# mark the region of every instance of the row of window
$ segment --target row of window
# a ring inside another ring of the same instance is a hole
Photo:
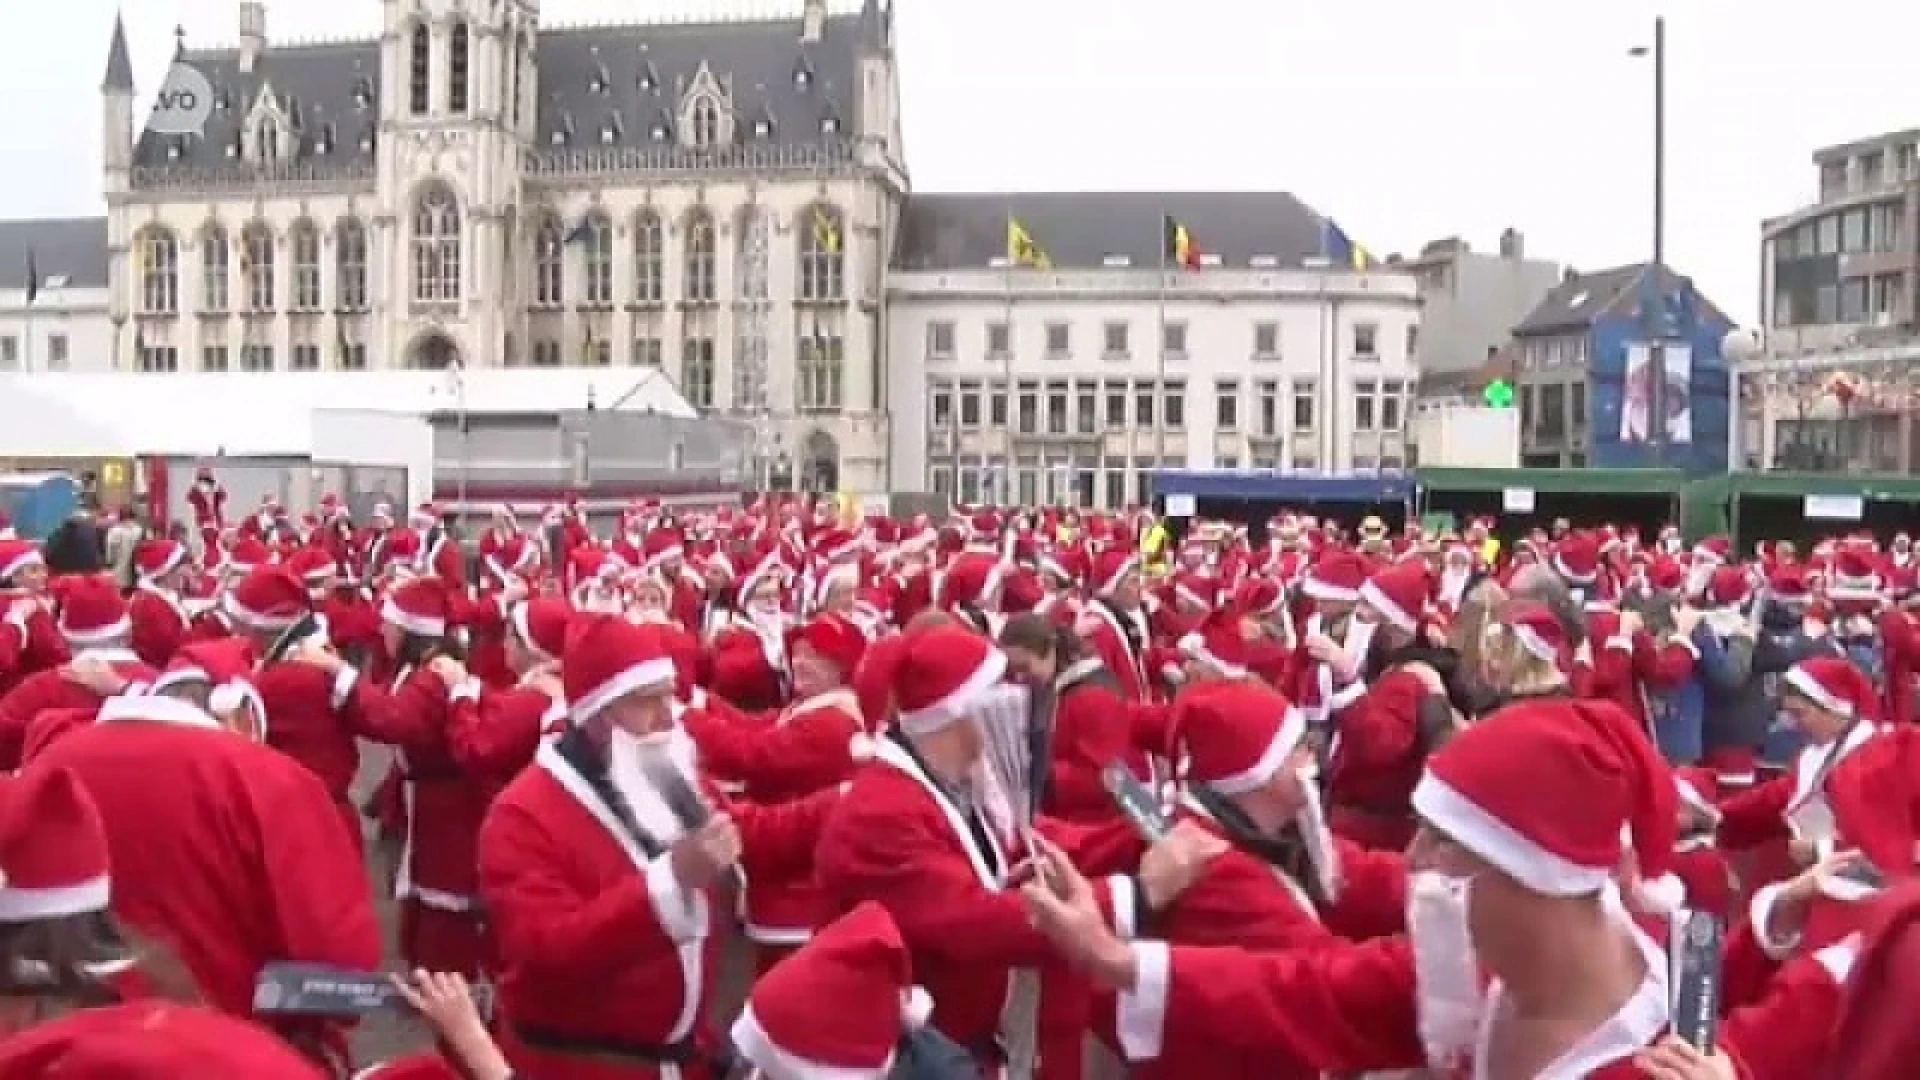
[[[1531,338],[1516,343],[1514,347],[1516,364],[1520,371],[1543,371],[1564,368],[1582,368],[1588,363],[1590,343],[1585,334],[1574,334],[1548,337]]]
[[[1776,236],[1773,242],[1775,260],[1785,260],[1829,255],[1901,251],[1906,229],[1903,202],[1891,202],[1873,206],[1859,207],[1809,220]]]
[[[1520,388],[1519,403],[1521,428],[1528,441],[1554,441],[1582,435],[1588,428],[1587,403],[1587,386],[1582,382],[1567,383],[1523,384]]]
[[[732,373],[732,393],[723,405],[716,395],[717,349],[713,338],[695,335],[682,341],[677,382],[682,395],[697,409],[766,410],[769,400],[763,359],[755,364],[749,342],[741,342]],[[795,409],[802,412],[833,412],[845,407],[845,340],[828,336],[807,336],[798,342],[794,392]],[[536,338],[524,358],[509,347],[503,360],[508,367],[613,366],[615,352],[612,341],[590,338],[571,356],[558,339]],[[285,371],[320,371],[331,360],[333,370],[358,371],[368,368],[368,350],[364,343],[341,340],[328,352],[312,341],[295,342],[287,352]],[[269,372],[279,369],[274,345],[248,342],[235,352],[226,344],[207,344],[200,349],[201,372]],[[180,349],[164,341],[148,342],[143,336],[135,341],[135,370],[148,373],[172,373],[181,370]],[[666,348],[660,337],[639,337],[630,343],[626,361],[634,367],[666,368]],[[0,337],[0,371],[18,367],[17,341],[10,337]],[[66,363],[62,337],[60,366]]]
[[[262,221],[245,226],[236,242],[222,225],[211,223],[201,229],[197,242],[199,253],[197,311],[220,315],[232,310],[233,261],[238,260],[241,287],[240,310],[246,313],[268,313],[277,309],[277,240],[271,228]],[[175,233],[160,225],[144,229],[136,242],[138,311],[150,315],[175,315],[181,311],[181,248]],[[333,227],[335,308],[344,312],[363,312],[369,308],[367,227],[357,218],[344,218]],[[321,234],[315,223],[304,219],[293,224],[287,234],[291,271],[289,309],[295,312],[319,312],[323,309]],[[458,289],[458,240],[455,234],[452,275]]]
[[[595,212],[569,230],[557,215],[546,215],[537,226],[534,241],[534,303],[541,307],[560,307],[568,301],[567,248],[578,245],[582,250],[578,303],[609,308],[615,301],[615,230],[609,216]],[[237,254],[242,282],[241,310],[251,314],[277,311],[277,237],[265,221],[245,226],[235,246],[222,226],[210,223],[200,232],[200,312],[227,313],[233,260]],[[455,194],[445,185],[430,184],[419,194],[411,221],[411,298],[417,305],[453,304],[462,299],[462,213]],[[829,206],[815,206],[803,211],[798,244],[798,298],[811,302],[839,302],[846,296],[841,213]],[[140,313],[172,316],[181,312],[181,245],[172,230],[150,225],[136,240]],[[717,236],[713,216],[703,208],[694,208],[683,221],[681,301],[706,305],[718,301]],[[642,211],[632,220],[632,242],[626,253],[631,276],[630,302],[651,306],[663,302],[666,290],[666,240],[662,219],[654,211]],[[334,226],[336,307],[347,312],[368,308],[368,246],[365,226],[349,217]],[[316,224],[302,218],[287,230],[291,269],[290,311],[316,312],[322,309],[321,234]],[[767,301],[770,295],[766,258],[770,243],[768,217],[756,207],[741,212],[736,289],[742,301]]]
[[[1016,456],[1010,469],[1004,457],[958,459],[938,457],[927,464],[928,490],[961,503],[998,502],[1027,506],[1044,505],[1117,510],[1130,504],[1145,505],[1151,500],[1151,475],[1161,468],[1185,468],[1186,459],[1107,455],[1087,462],[1064,457]],[[1406,458],[1400,447],[1376,441],[1354,445],[1352,467],[1359,470],[1404,468]],[[1285,460],[1276,455],[1254,455],[1245,464],[1254,469],[1288,468],[1310,471],[1317,469],[1320,461],[1311,447],[1297,446]],[[1218,468],[1235,469],[1243,464],[1237,455],[1225,455],[1213,462]]]
[[[24,355],[24,347],[22,337],[12,334],[0,335],[0,371],[12,372],[24,370],[29,364],[36,370],[54,372],[67,371],[70,365],[70,343],[67,334],[55,333],[46,336],[43,354],[28,357]]]
[[[932,380],[929,389],[929,428],[935,432],[1008,428],[1010,415],[1014,431],[1019,435],[1095,436],[1137,429],[1177,429],[1186,426],[1187,380],[1017,380],[1010,393],[1008,383],[1000,380]],[[1257,438],[1277,438],[1290,431],[1301,434],[1315,430],[1319,405],[1318,380],[1257,379],[1247,388],[1241,380],[1222,378],[1213,383],[1214,429],[1222,433],[1243,432]],[[1403,428],[1412,386],[1405,380],[1360,380],[1352,381],[1348,424],[1354,432],[1395,431]]]
[[[1810,289],[1776,288],[1771,316],[1773,325],[1777,328],[1886,321],[1900,317],[1906,304],[1907,282],[1903,273],[1889,273],[1848,279]]]
[[[1900,184],[1920,177],[1920,147],[1911,142],[1898,145],[1890,163],[1885,149],[1868,150],[1854,157],[1824,162],[1820,169],[1821,199],[1828,200],[1839,198],[1851,193],[1874,190],[1886,186]]]
[[[951,361],[959,355],[959,331],[956,322],[941,320],[927,324],[927,354],[930,361]],[[1251,354],[1256,360],[1277,361],[1281,360],[1281,325],[1276,321],[1257,321],[1251,327]],[[1101,326],[1101,355],[1110,358],[1125,358],[1132,353],[1133,324],[1123,320],[1107,320]],[[1373,322],[1355,322],[1350,327],[1350,352],[1357,360],[1379,359],[1381,327]],[[1013,327],[1006,319],[986,322],[984,329],[985,354],[989,357],[1004,356],[1013,352]],[[1160,349],[1168,356],[1184,356],[1188,353],[1189,327],[1185,321],[1173,320],[1160,323]],[[1044,327],[1045,353],[1050,356],[1070,356],[1073,351],[1073,325],[1066,321],[1050,321]],[[1407,355],[1412,356],[1417,345],[1417,326],[1407,327]]]

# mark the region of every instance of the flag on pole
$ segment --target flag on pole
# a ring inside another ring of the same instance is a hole
[[[1330,219],[1323,218],[1321,225],[1322,255],[1333,264],[1348,267],[1355,270],[1366,270],[1374,261],[1367,249],[1354,241],[1339,225]]]
[[[593,235],[593,215],[586,215],[563,236],[563,245],[570,245],[586,241]]]
[[[1163,260],[1170,266],[1187,269],[1199,269],[1202,264],[1202,251],[1186,226],[1170,215],[1164,215],[1163,220]]]
[[[816,206],[812,210],[811,225],[815,242],[819,249],[829,254],[839,255],[842,249],[842,238],[838,225],[831,214],[824,207]]]
[[[40,290],[40,278],[37,266],[37,252],[30,247],[26,254],[26,267],[25,296],[26,304],[30,305],[34,303]]]
[[[1047,270],[1053,266],[1047,252],[1039,246],[1024,225],[1010,214],[1007,219],[1006,258],[1010,266]]]

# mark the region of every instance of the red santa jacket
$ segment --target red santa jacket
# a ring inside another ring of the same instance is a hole
[[[68,678],[58,669],[45,669],[30,676],[0,698],[0,771],[14,771],[20,767],[30,726],[42,713],[58,710],[97,710],[101,701],[100,696]],[[103,648],[82,652],[106,661],[119,676],[132,685],[150,684],[157,675],[154,668],[141,662],[130,649]]]
[[[180,596],[144,580],[137,586],[128,603],[128,612],[132,627],[131,647],[143,662],[155,668],[164,668],[178,648],[188,641],[193,619]]]
[[[10,615],[0,621],[0,695],[5,693],[36,672],[57,667],[67,662],[71,655],[52,615],[43,608],[38,608],[18,621]],[[11,598],[0,593],[0,605],[11,604]]]

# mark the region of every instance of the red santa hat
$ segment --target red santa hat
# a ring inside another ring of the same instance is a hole
[[[523,645],[543,659],[556,661],[564,652],[568,629],[575,612],[573,606],[562,598],[538,597],[514,606],[510,613],[509,620],[516,636]]]
[[[222,607],[231,619],[245,629],[263,633],[276,633],[290,629],[309,613],[311,607],[305,584],[285,567],[258,566],[246,573],[222,599]]]
[[[1824,711],[1846,719],[1872,719],[1877,711],[1878,692],[1869,677],[1847,658],[1822,656],[1801,661],[1787,672],[1784,680],[1789,691],[1811,702]]]
[[[1565,623],[1547,608],[1536,605],[1524,605],[1507,614],[1502,621],[1488,623],[1489,633],[1510,632],[1524,651],[1538,659],[1549,663],[1556,662],[1570,645]]]
[[[177,542],[165,539],[152,539],[141,542],[136,548],[134,554],[135,569],[141,581],[152,582],[185,565],[188,557],[187,547]]]
[[[1707,601],[1716,609],[1732,609],[1744,604],[1751,595],[1752,581],[1748,572],[1740,566],[1723,565],[1716,568],[1709,577],[1706,593]]]
[[[1040,572],[1055,578],[1065,585],[1078,584],[1087,574],[1086,558],[1076,547],[1057,547],[1040,551],[1038,558],[1038,568]]]
[[[250,678],[255,663],[252,650],[246,639],[231,637],[187,644],[179,649],[166,668],[149,687],[149,694],[157,695],[172,687],[197,683],[209,686],[208,711],[217,716],[224,716],[242,708],[248,708],[256,729],[264,736],[266,713],[264,702]],[[102,706],[103,715],[120,700],[111,699]],[[136,718],[130,714],[119,718]]]
[[[1412,797],[1413,807],[1422,818],[1528,890],[1544,896],[1579,896],[1601,892],[1613,879],[1624,857],[1623,843],[1629,840],[1643,877],[1663,878],[1677,839],[1678,794],[1672,773],[1644,732],[1621,709],[1609,703],[1548,698],[1514,703],[1464,729],[1433,753]]]
[[[1187,754],[1187,782],[1207,786],[1223,795],[1236,796],[1253,792],[1273,777],[1301,744],[1306,731],[1305,717],[1284,697],[1258,682],[1229,683],[1200,693],[1183,695],[1175,715],[1176,736]]]
[[[1840,552],[1834,561],[1833,576],[1826,589],[1828,599],[1839,601],[1877,601],[1880,597],[1883,585],[1876,560],[1871,552],[1857,547],[1848,547]]]
[[[0,923],[13,925],[106,910],[110,899],[108,842],[95,802],[71,770],[51,767],[0,777]]]
[[[806,622],[789,632],[789,648],[803,644],[816,655],[834,665],[844,678],[851,676],[858,666],[867,646],[867,637],[861,629],[845,617],[832,613],[825,613]]]
[[[1360,601],[1377,612],[1388,624],[1405,633],[1416,633],[1422,620],[1426,617],[1431,585],[1429,572],[1424,562],[1402,562],[1372,575],[1359,590]]]
[[[1728,561],[1731,554],[1731,543],[1726,536],[1714,536],[1703,539],[1691,549],[1691,555],[1696,565],[1707,565],[1718,566]]]
[[[61,633],[71,645],[81,648],[115,643],[125,638],[132,629],[125,601],[113,580],[101,575],[90,575],[69,580],[62,591],[58,626]]]
[[[676,691],[677,667],[658,633],[650,633],[619,615],[582,613],[573,620],[568,630],[562,661],[562,681],[573,723],[583,724],[602,713],[615,702],[632,694],[651,693],[670,695]]]
[[[955,625],[928,626],[907,635],[904,647],[876,657],[891,666],[886,679],[897,714],[895,720],[908,735],[932,734],[967,716],[983,694],[1003,681],[1007,665],[1005,656],[985,638]]]
[[[381,609],[381,616],[384,621],[406,632],[426,637],[444,637],[452,620],[452,600],[447,583],[437,577],[417,577],[389,591]]]
[[[314,1080],[319,1074],[312,1063],[270,1032],[251,1023],[206,1009],[150,1000],[115,1006],[79,1010],[10,1038],[0,1048],[0,1080],[34,1080],[51,1076],[112,1080],[177,1080],[184,1077],[227,1076],[258,1080]]]
[[[1767,577],[1768,590],[1773,599],[1786,603],[1799,603],[1811,600],[1812,594],[1804,567],[1797,564],[1783,564],[1775,567]]]
[[[430,503],[425,503],[417,506],[409,515],[409,525],[415,529],[428,530],[440,524],[440,513],[437,507]]]
[[[1573,533],[1556,545],[1551,561],[1554,570],[1572,585],[1591,585],[1598,577],[1601,555],[1599,546],[1588,533]]]
[[[289,571],[298,577],[309,587],[317,587],[336,575],[338,568],[332,556],[325,550],[315,547],[304,547],[294,553],[284,564]]]
[[[1356,553],[1344,550],[1329,552],[1309,567],[1301,583],[1301,592],[1310,599],[1329,602],[1357,603],[1361,597],[1361,591],[1367,580],[1368,570],[1366,561]]]
[[[910,955],[896,925],[883,907],[868,900],[817,933],[810,942],[755,983],[750,998],[730,1033],[736,1049],[773,1080],[881,1080],[887,1073],[902,1035],[925,1024],[933,1006],[925,991],[913,985]]]
[[[45,565],[39,546],[30,541],[15,539],[0,540],[0,581],[7,581],[21,571],[32,567]]]
[[[251,537],[241,537],[233,543],[225,558],[226,566],[235,573],[245,574],[259,567],[267,565],[272,561],[272,554],[263,542]]]
[[[1130,574],[1136,574],[1140,569],[1140,561],[1127,550],[1118,546],[1100,551],[1094,558],[1092,564],[1092,586],[1095,597],[1106,598],[1113,596]]]
[[[649,531],[643,542],[642,554],[644,561],[643,569],[653,570],[672,560],[685,558],[684,538],[677,527],[661,526]]]
[[[1177,644],[1181,654],[1214,670],[1224,679],[1243,679],[1248,677],[1253,656],[1251,647],[1240,627],[1238,614],[1230,610],[1223,610],[1208,618],[1200,629],[1181,638]]]
[[[1920,995],[1920,882],[1898,885],[1876,904],[1875,920],[1857,952],[1842,945],[1818,954],[1824,963],[1832,955],[1836,961],[1851,961],[1835,972],[1844,984],[1845,995],[1829,1047],[1831,1076],[1848,1080],[1909,1080],[1920,1057],[1920,1028],[1901,1005]]]

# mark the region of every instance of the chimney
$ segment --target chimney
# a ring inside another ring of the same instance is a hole
[[[1524,239],[1522,234],[1514,228],[1507,228],[1500,236],[1499,249],[1501,257],[1508,259],[1517,260],[1524,258]]]
[[[263,0],[242,0],[239,6],[239,65],[241,73],[252,74],[267,46],[266,9]]]
[[[806,44],[816,44],[823,38],[827,15],[827,7],[826,0],[806,0],[802,17],[801,41]]]
[[[1563,270],[1562,281],[1564,283],[1572,282],[1580,277],[1579,273],[1575,268],[1568,266]]]

